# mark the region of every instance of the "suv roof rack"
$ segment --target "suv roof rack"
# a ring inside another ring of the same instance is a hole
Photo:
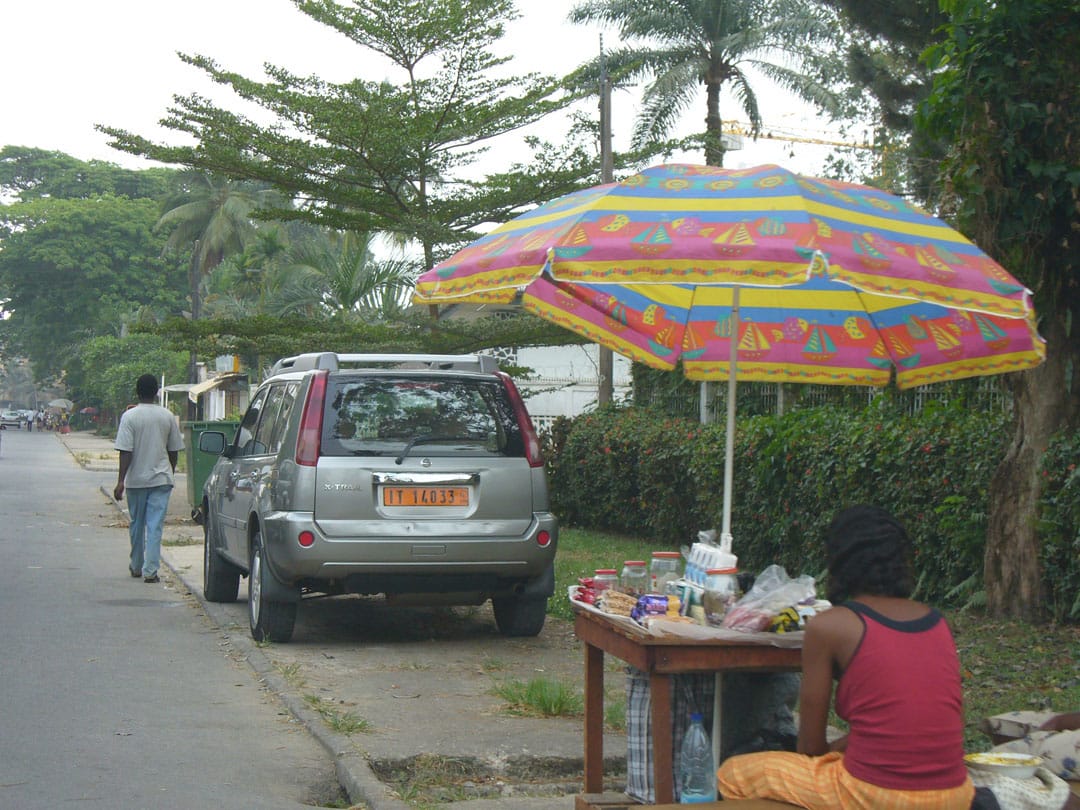
[[[272,368],[271,375],[292,371],[305,371],[315,369],[337,371],[344,365],[359,367],[384,364],[416,368],[466,370],[491,373],[499,370],[497,358],[486,355],[435,355],[413,354],[360,354],[324,352],[302,354],[278,360]]]

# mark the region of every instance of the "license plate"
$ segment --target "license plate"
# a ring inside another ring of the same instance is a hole
[[[382,502],[385,507],[464,507],[469,505],[469,487],[422,487],[418,486],[398,487],[387,487],[382,488]]]

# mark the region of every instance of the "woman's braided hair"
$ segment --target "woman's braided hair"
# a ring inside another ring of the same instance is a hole
[[[910,541],[904,526],[886,510],[871,505],[859,505],[845,509],[834,518],[826,533],[825,547],[828,572],[827,597],[834,605],[859,594],[867,594],[909,598],[914,586],[908,562]]]

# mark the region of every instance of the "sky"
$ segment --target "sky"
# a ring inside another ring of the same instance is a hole
[[[0,100],[0,144],[58,150],[83,160],[98,159],[137,169],[154,165],[110,148],[95,123],[120,128],[157,140],[180,143],[180,136],[158,126],[174,95],[199,92],[232,109],[241,109],[232,92],[212,84],[203,72],[180,61],[177,51],[213,57],[221,66],[251,78],[263,78],[262,65],[268,61],[302,75],[313,74],[330,81],[385,77],[369,73],[375,63],[365,65],[361,48],[328,27],[320,25],[296,9],[291,0],[187,0],[167,6],[162,0],[0,0],[0,74],[6,78]],[[577,0],[517,0],[522,17],[510,26],[504,43],[516,55],[512,64],[525,72],[565,73],[599,52],[601,34],[608,49],[618,44],[616,31],[567,23],[565,18]],[[813,174],[830,150],[805,144],[760,141],[728,156],[725,165],[735,168],[776,161]],[[825,128],[790,99],[778,95],[773,103],[763,103],[766,121],[792,132],[817,137]],[[616,151],[628,141],[638,93],[617,90],[613,98],[613,140]],[[700,128],[701,115],[692,107],[686,133]]]

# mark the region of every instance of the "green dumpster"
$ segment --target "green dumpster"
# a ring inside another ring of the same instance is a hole
[[[183,422],[184,436],[187,467],[187,494],[190,505],[194,508],[201,502],[203,486],[218,458],[217,455],[205,453],[199,450],[199,441],[202,434],[207,431],[219,431],[225,434],[227,442],[231,441],[239,425],[238,421],[209,421],[205,422]]]

